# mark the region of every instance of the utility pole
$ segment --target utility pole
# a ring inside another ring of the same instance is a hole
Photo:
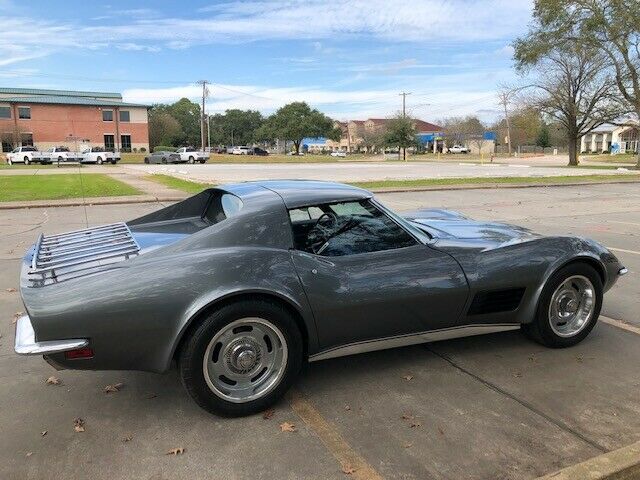
[[[406,118],[406,96],[411,94],[411,92],[402,92],[398,95],[402,96],[402,112],[403,118]],[[403,147],[403,159],[406,163],[406,149],[407,148]]]
[[[209,148],[209,149],[211,148],[211,144],[210,125],[210,116],[208,115],[206,116],[207,130],[207,145]]]
[[[208,94],[207,85],[209,82],[206,80],[201,80],[196,83],[202,86],[202,95],[201,118],[200,126],[201,134],[201,150],[204,151],[205,149],[205,101]]]
[[[511,95],[513,92],[509,90],[505,89],[498,93],[499,103],[503,106],[504,110],[505,118],[507,129],[508,153],[511,157],[512,149],[511,136],[510,119],[508,113],[508,104],[510,100]]]

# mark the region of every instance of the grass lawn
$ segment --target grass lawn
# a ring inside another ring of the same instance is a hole
[[[69,174],[57,175],[22,175],[0,176],[0,202],[38,200],[53,200],[73,198],[135,195],[142,194],[139,190],[104,174]]]
[[[637,154],[618,154],[614,155],[606,154],[599,154],[586,155],[582,154],[584,155],[580,155],[580,161],[582,165],[585,162],[602,162],[609,163],[632,164],[636,164],[637,160]]]
[[[367,182],[356,182],[351,184],[367,189],[390,188],[405,188],[435,186],[468,185],[487,184],[532,184],[549,185],[579,182],[590,182],[617,181],[629,178],[640,182],[640,175],[627,176],[607,175],[595,175],[576,176],[538,177],[485,177],[463,178],[445,178],[429,179],[407,180],[391,180]]]
[[[190,193],[198,193],[207,188],[212,186],[211,184],[195,182],[190,181],[171,176],[169,175],[155,174],[145,177],[146,179],[160,183],[168,187]]]

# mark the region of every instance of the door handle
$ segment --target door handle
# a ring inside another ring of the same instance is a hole
[[[311,273],[315,275],[316,274],[318,273],[317,269],[313,268],[311,271]]]

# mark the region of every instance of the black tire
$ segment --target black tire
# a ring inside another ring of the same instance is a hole
[[[195,162],[195,160],[193,156],[190,156],[188,160],[189,165],[190,164],[194,164]]]
[[[597,322],[602,305],[603,295],[602,279],[596,270],[588,264],[581,262],[576,262],[562,268],[551,276],[544,287],[538,303],[538,307],[534,321],[528,324],[522,324],[522,330],[527,337],[545,346],[552,348],[563,348],[576,345],[586,338]],[[568,278],[577,275],[586,277],[594,287],[594,298],[595,304],[590,318],[585,326],[573,336],[565,337],[556,334],[551,327],[549,319],[549,309],[553,293]]]
[[[144,163],[147,164],[151,163],[150,162],[149,158],[147,157],[144,158]]]
[[[166,158],[162,158],[162,164],[167,164],[167,160]]]
[[[98,165],[102,165],[103,163],[103,159],[101,157],[97,157],[96,162]]]
[[[29,165],[30,163],[30,162],[29,158],[25,156],[23,160],[25,165]]]
[[[212,313],[187,333],[178,356],[178,369],[183,384],[190,395],[199,406],[208,412],[222,416],[232,417],[249,415],[263,411],[278,401],[295,381],[303,363],[303,346],[301,334],[294,319],[284,307],[275,302],[259,300],[261,301],[243,301],[226,305]],[[236,320],[251,317],[263,319],[275,326],[283,334],[288,351],[286,364],[280,380],[261,397],[242,403],[235,403],[221,397],[212,390],[205,379],[203,361],[207,347],[216,334],[227,325]]]

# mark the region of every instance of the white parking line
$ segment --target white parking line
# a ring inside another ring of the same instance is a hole
[[[599,320],[603,321],[603,322],[618,328],[629,331],[636,334],[640,335],[640,327],[629,324],[625,322],[600,315]]]
[[[630,250],[618,248],[607,246],[606,248],[610,249],[609,250],[633,254],[640,255],[640,251]]]
[[[620,221],[608,220],[609,223],[615,223],[619,224],[636,226],[640,226],[640,223],[630,222]]]

